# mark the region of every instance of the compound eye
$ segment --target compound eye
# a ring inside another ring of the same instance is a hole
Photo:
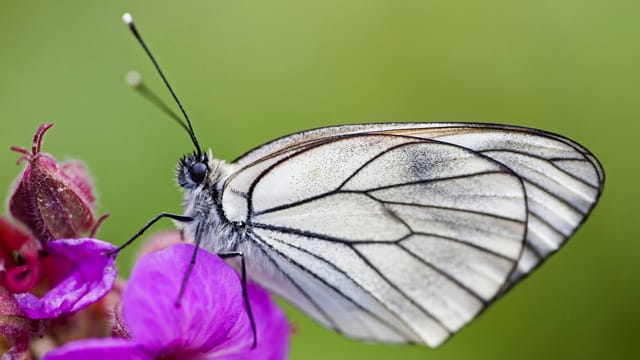
[[[207,166],[203,163],[198,162],[198,163],[193,164],[189,169],[189,173],[192,181],[198,184],[201,184],[204,180],[207,174]]]

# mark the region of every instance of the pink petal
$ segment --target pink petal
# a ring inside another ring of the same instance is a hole
[[[234,352],[229,354],[228,349],[220,349],[229,355],[222,356],[214,356],[210,359],[239,360],[245,359],[260,360],[283,360],[288,358],[289,343],[289,339],[291,332],[291,328],[284,313],[271,298],[268,292],[255,284],[249,282],[248,287],[248,294],[257,329],[257,347],[254,349],[246,348],[238,352]],[[246,326],[247,322],[237,322],[242,326]]]
[[[179,307],[175,305],[181,284],[194,250],[194,245],[180,244],[142,257],[135,266],[123,296],[123,305],[124,319],[134,340],[156,350],[163,349],[173,354],[188,353],[205,353],[222,343],[232,347],[235,342],[246,343],[252,332],[230,334],[231,329],[236,326],[246,329],[249,325],[237,325],[238,322],[249,322],[244,315],[244,308],[240,280],[236,272],[218,257],[203,250],[198,250],[197,259]]]
[[[49,352],[44,356],[43,360],[84,360],[88,359],[95,360],[143,360],[147,359],[151,360],[156,359],[154,355],[138,345],[130,341],[123,339],[105,338],[107,339],[94,339],[82,340],[69,343],[61,347]]]
[[[49,258],[55,265],[52,269],[60,269],[62,273],[46,275],[50,278],[61,278],[41,299],[30,293],[15,294],[15,298],[22,309],[30,319],[42,319],[53,318],[79,310],[101,299],[112,287],[115,281],[117,273],[113,257],[107,255],[106,253],[115,249],[114,245],[95,239],[85,238],[81,239],[67,239],[51,242],[47,248]]]

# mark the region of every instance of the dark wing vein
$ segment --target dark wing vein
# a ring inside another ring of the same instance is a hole
[[[583,179],[578,177],[555,164],[554,162],[550,161],[546,158],[533,154],[528,153],[526,152],[508,149],[504,149],[500,150],[496,149],[492,149],[486,150],[479,151],[484,154],[489,153],[508,153],[525,156],[539,160],[543,161],[567,176],[595,190],[598,190],[598,187],[592,184],[587,182]],[[526,167],[534,171],[538,170],[528,166]],[[495,161],[500,161],[499,159]]]
[[[381,202],[383,204],[383,208],[386,212],[388,214],[394,219],[399,222],[407,229],[409,233],[414,233],[413,229],[404,219],[391,209],[385,204]],[[364,195],[365,195],[375,201],[380,202],[380,201],[369,194],[365,192]]]
[[[239,173],[243,170],[264,160],[288,151],[293,150],[290,154],[272,164],[260,172],[251,183],[247,192],[248,206],[248,218],[253,217],[253,203],[252,199],[255,188],[262,178],[278,166],[289,159],[328,143],[343,139],[360,136],[360,134],[342,134],[324,139],[316,140],[311,140],[291,147],[291,149],[287,148],[282,149],[276,152],[245,166],[227,179],[224,184],[225,188],[235,175]],[[413,137],[398,135],[394,135],[394,137],[415,140],[417,139]],[[383,134],[369,133],[368,136],[390,136]],[[430,141],[426,139],[422,141],[412,141],[412,143],[425,143]]]
[[[337,189],[323,193],[300,200],[276,206],[257,212],[251,212],[250,214],[251,218],[260,215],[294,207],[333,195],[341,193],[355,193],[369,195],[368,193],[380,190],[384,190],[398,187],[422,184],[432,183],[451,180],[461,179],[465,178],[493,174],[505,174],[505,171],[499,171],[484,171],[475,173],[453,176],[420,180],[374,187],[366,190],[341,190]],[[495,160],[491,160],[502,165],[504,165]],[[374,200],[380,201],[378,198]]]
[[[390,243],[394,243],[400,240],[400,239],[384,241],[383,240],[377,241],[379,240],[351,240],[325,235],[316,233],[295,228],[289,227],[266,224],[262,223],[252,222],[247,224],[256,228],[263,228],[263,229],[287,233],[324,240],[330,242],[344,244],[359,243],[376,243],[381,244]]]
[[[554,198],[576,212],[583,217],[590,211],[585,212],[574,205],[569,201],[563,198],[556,195],[543,186],[525,177],[521,177],[522,181],[527,185],[534,187]]]
[[[539,259],[543,259],[544,257],[538,250],[529,243],[527,242],[525,242],[524,246],[530,251]]]
[[[547,158],[547,160],[555,162],[562,161],[578,161],[592,163],[585,157],[551,157]]]
[[[564,234],[561,230],[557,228],[534,210],[529,209],[529,213],[532,218],[534,218],[539,221],[545,225],[554,232],[563,237],[563,238],[567,238],[571,236],[570,235]]]
[[[464,284],[452,275],[430,262],[420,256],[404,246],[402,243],[397,244],[401,249],[420,262],[424,265],[432,269],[444,277],[448,279],[462,289],[482,303],[485,307],[487,305],[487,301],[475,291]]]
[[[272,247],[269,248],[286,259],[297,267],[318,280],[341,296],[346,300],[350,302],[367,314],[402,337],[405,337],[402,330],[398,329],[393,325],[389,323],[384,319],[375,314],[366,308],[333,285],[313,272],[310,271],[301,264],[285,254]],[[345,278],[349,279],[351,283],[367,294],[381,306],[393,314],[395,312],[385,304],[381,302],[369,291],[363,287],[345,272],[327,259],[303,248],[281,240],[275,237],[271,239],[284,245],[305,253],[323,262],[337,272],[342,274]],[[404,323],[410,331],[413,331],[408,323],[407,323],[399,317],[397,319]],[[419,338],[417,334],[413,334]],[[348,247],[354,250],[351,246]]]
[[[253,209],[253,194],[255,187],[263,177],[280,164],[293,157],[327,143],[333,141],[333,139],[328,139],[325,141],[319,140],[293,148],[300,151],[294,151],[288,155],[272,164],[260,172],[252,181],[247,192],[247,201],[248,213],[247,218],[253,217],[254,210]],[[263,158],[256,162],[246,166],[243,169],[247,168],[254,164],[265,160],[266,158]],[[230,181],[233,175],[232,175],[225,182],[225,188]],[[277,154],[273,154],[267,158],[271,158]],[[291,149],[284,149],[283,152],[284,152]],[[241,172],[243,170],[239,170],[236,174]]]
[[[432,237],[453,242],[467,246],[486,253],[500,258],[508,261],[512,263],[516,263],[516,259],[514,259],[481,246],[471,243],[452,237],[442,235],[434,233],[422,232],[415,232],[408,235],[398,241],[398,243],[404,240],[412,235],[419,235]],[[381,243],[379,242],[371,242],[374,243]],[[362,242],[356,242],[359,244]]]
[[[436,182],[460,179],[484,175],[493,174],[505,174],[505,170],[492,170],[488,171],[482,171],[474,173],[436,178],[399,183],[375,187],[366,190],[371,192],[381,190],[388,189],[396,187]],[[505,165],[493,159],[487,158],[496,163],[504,167]]]
[[[297,201],[281,205],[276,206],[263,210],[256,212],[252,213],[252,219],[256,216],[287,209],[318,200],[328,196],[334,195],[340,193],[344,193],[341,191],[337,191],[333,190],[335,191],[330,191],[313,196]]]
[[[452,334],[452,331],[437,317],[418,303],[401,289],[393,282],[388,279],[375,265],[371,263],[367,257],[362,254],[355,248],[353,248],[354,252],[382,279],[390,286],[400,294],[425,315],[430,318],[436,323],[450,335]]]
[[[310,302],[327,321],[332,329],[336,331],[339,329],[334,321],[301,286],[288,274],[279,267],[281,266],[278,265],[264,248],[263,246],[271,247],[267,244],[260,238],[258,234],[252,233],[250,235],[254,243],[257,247],[265,256],[274,268],[277,269],[280,274],[289,280],[294,287]]]
[[[252,222],[247,225],[259,228],[313,238],[330,242],[350,245],[353,244],[393,244],[398,243],[413,235],[420,235],[429,236],[465,245],[511,262],[515,260],[504,255],[475,244],[463,241],[457,238],[442,235],[434,233],[420,232],[414,231],[398,239],[385,241],[381,240],[349,240],[325,235],[299,229],[295,228],[259,223]]]
[[[337,188],[338,191],[343,188],[345,184],[355,177],[361,171],[374,161],[378,159],[389,152],[405,146],[423,143],[432,143],[427,141],[421,140],[423,141],[414,141],[396,145],[384,150],[363,163],[363,164],[344,180]]]
[[[444,206],[425,204],[414,203],[410,202],[390,201],[382,200],[366,192],[365,194],[371,198],[384,204],[395,205],[402,205],[443,210],[473,214],[477,215],[490,217],[495,219],[518,223],[521,224],[525,223],[524,221],[486,212],[466,209]]]

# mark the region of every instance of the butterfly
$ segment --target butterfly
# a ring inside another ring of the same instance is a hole
[[[509,125],[473,123],[383,123],[334,126],[300,132],[271,141],[228,163],[202,151],[187,115],[127,13],[124,19],[150,57],[183,112],[186,124],[174,116],[188,132],[197,150],[179,160],[177,178],[184,191],[184,214],[162,214],[152,220],[122,248],[157,220],[166,216],[177,221],[186,237],[202,248],[225,257],[241,256],[243,280],[247,276],[292,303],[321,324],[347,336],[372,342],[425,344],[432,347],[440,345],[564,245],[590,213],[603,191],[604,173],[601,164],[586,148],[567,138],[545,131]]]

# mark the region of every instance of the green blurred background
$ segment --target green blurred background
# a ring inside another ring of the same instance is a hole
[[[119,244],[159,211],[179,212],[181,195],[175,183],[174,170],[178,157],[192,149],[188,137],[171,121],[125,85],[124,74],[131,69],[140,70],[149,86],[169,99],[150,63],[119,18],[123,12],[130,10],[191,115],[201,142],[213,148],[217,157],[230,160],[249,149],[275,137],[313,127],[352,122],[447,120],[501,122],[540,128],[564,134],[588,147],[602,162],[607,173],[607,184],[600,204],[564,250],[439,349],[374,345],[353,341],[321,328],[292,307],[286,307],[297,330],[292,341],[291,359],[349,359],[357,356],[370,359],[575,359],[632,358],[640,352],[635,344],[640,333],[640,241],[637,237],[638,172],[637,147],[640,124],[640,80],[639,1],[560,0],[524,1],[331,0],[313,1],[280,0],[122,1],[0,1],[0,150],[0,183],[6,190],[21,169],[14,164],[19,155],[8,150],[11,145],[29,146],[35,128],[42,122],[56,122],[45,141],[45,150],[60,158],[80,158],[89,165],[100,193],[100,211],[113,214],[102,227],[101,238]],[[119,260],[124,275],[129,271],[136,251],[129,251]],[[173,226],[167,221],[155,229]]]

